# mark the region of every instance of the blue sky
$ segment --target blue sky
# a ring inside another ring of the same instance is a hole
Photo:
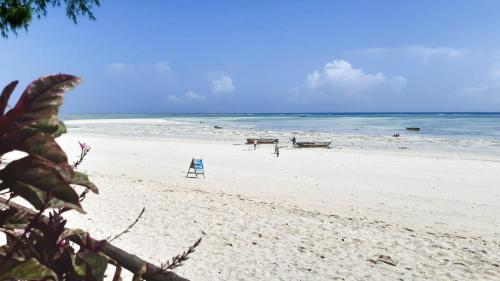
[[[82,18],[77,26],[65,17],[64,10],[52,9],[46,18],[34,21],[28,31],[0,40],[0,81],[2,85],[14,79],[21,79],[21,88],[35,78],[46,74],[63,72],[81,76],[85,80],[78,89],[68,94],[63,110],[67,113],[171,113],[194,112],[335,112],[382,111],[500,111],[500,1],[242,1],[140,1],[106,0],[95,12],[98,21],[92,22]]]

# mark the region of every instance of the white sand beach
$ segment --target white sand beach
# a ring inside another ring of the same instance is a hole
[[[201,236],[204,240],[185,265],[175,271],[192,280],[500,280],[500,159],[453,150],[436,153],[420,153],[412,149],[376,150],[356,148],[333,142],[330,149],[297,149],[282,138],[279,158],[273,155],[273,145],[260,145],[257,150],[243,143],[244,135],[234,135],[229,139],[213,138],[191,132],[171,138],[110,133],[97,129],[94,134],[70,129],[78,123],[71,120],[68,134],[58,140],[71,159],[75,159],[79,151],[78,141],[85,142],[93,148],[79,169],[88,173],[101,190],[98,196],[90,194],[83,205],[88,214],[71,221],[71,226],[87,229],[97,238],[105,238],[127,228],[144,206],[147,212],[132,230],[116,240],[115,244],[151,262],[160,263],[183,251]],[[192,157],[203,158],[206,170],[206,178],[186,178],[186,172]],[[377,260],[380,255],[390,256],[395,266]],[[120,120],[117,124],[127,131],[127,123]],[[85,121],[77,124],[85,127]]]

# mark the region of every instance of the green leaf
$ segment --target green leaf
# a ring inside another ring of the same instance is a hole
[[[45,120],[39,120],[38,122],[22,128],[22,130],[30,130],[33,132],[41,132],[49,135],[53,137],[54,138],[56,138],[63,134],[67,132],[66,126],[65,125],[62,121],[58,120],[56,124],[52,124]]]
[[[81,252],[77,255],[86,266],[86,274],[91,274],[97,281],[101,281],[104,279],[104,275],[107,267],[108,261],[106,257],[98,252]]]
[[[74,273],[82,277],[86,276],[85,275],[86,269],[86,264],[82,262],[77,262],[75,253],[74,255],[72,252],[70,255],[72,263],[72,265]]]
[[[86,187],[90,189],[93,192],[97,194],[98,194],[98,188],[91,182],[86,174],[76,171],[74,171],[74,175],[73,177],[72,184],[74,184]]]
[[[58,281],[58,276],[51,270],[45,266],[41,264],[34,258],[30,258],[30,259],[21,263],[16,263],[7,270],[0,272],[0,280],[6,279],[25,280],[34,280],[45,279],[47,278]]]
[[[54,138],[56,138],[67,132],[66,126],[65,125],[62,121],[58,121],[56,125],[50,125],[47,121],[47,123],[40,121],[38,123],[32,126],[34,128],[42,132],[49,134]]]

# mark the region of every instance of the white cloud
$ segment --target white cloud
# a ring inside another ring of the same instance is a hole
[[[160,61],[154,64],[152,65],[157,69],[162,70],[171,71],[171,68],[168,62],[166,61]]]
[[[179,104],[193,102],[202,102],[206,101],[206,96],[202,95],[199,94],[191,90],[189,91],[188,91],[182,95],[168,95],[167,98],[170,102]]]
[[[421,45],[412,45],[408,46],[398,47],[393,48],[375,47],[368,48],[357,51],[356,52],[375,55],[378,54],[392,54],[396,53],[408,55],[417,57],[426,60],[437,57],[452,58],[457,58],[463,56],[466,52],[462,49],[442,46],[436,47],[432,47]]]
[[[379,54],[384,53],[390,50],[391,49],[379,47],[372,47],[370,48],[369,48],[361,50],[361,52],[365,53],[374,54]]]
[[[484,78],[459,89],[458,92],[458,96],[466,100],[468,104],[482,103],[481,107],[493,107],[496,112],[500,103],[500,63],[495,63],[489,67],[489,69],[484,70]]]
[[[109,69],[116,70],[122,70],[127,68],[131,66],[123,63],[112,63],[105,66]]]
[[[459,49],[447,47],[431,47],[416,45],[412,46],[410,46],[405,48],[405,49],[408,53],[413,54],[422,58],[426,60],[432,57],[442,57],[453,58],[462,56],[464,53],[464,51]]]
[[[229,93],[233,91],[235,87],[234,86],[232,80],[228,75],[221,77],[220,79],[216,79],[212,81],[212,85],[213,87],[212,89],[214,93]]]
[[[400,91],[406,86],[406,79],[401,76],[397,76],[388,78],[383,74],[379,72],[374,74],[365,73],[362,69],[353,68],[351,64],[344,60],[336,60],[325,64],[322,70],[317,70],[307,76],[305,83],[305,88],[314,91],[329,92],[345,94],[357,94],[376,90],[383,86],[389,86],[391,90]]]
[[[189,100],[200,101],[205,101],[206,99],[206,97],[196,93],[193,91],[187,91],[184,95],[185,98]]]
[[[119,62],[111,63],[107,65],[106,66],[107,69],[114,71],[150,71],[152,70],[166,72],[170,73],[172,70],[170,66],[167,61],[162,60],[154,63],[138,64],[134,64]]]
[[[168,95],[168,97],[167,97],[170,102],[175,103],[181,103],[182,101],[183,100],[176,95]]]
[[[394,91],[399,92],[406,88],[407,83],[407,79],[405,77],[401,76],[395,76],[389,79],[389,83],[391,87]]]
[[[485,82],[478,84],[461,88],[458,93],[461,97],[470,99],[475,101],[490,102],[496,103],[497,105],[500,101],[500,83],[492,81],[485,81]]]
[[[484,84],[482,85],[468,86],[461,89],[460,92],[463,96],[472,97],[476,97],[483,94],[487,93],[490,89],[491,87],[488,85]]]
[[[462,104],[466,104],[470,108],[478,108],[476,110],[498,111],[500,104],[500,83],[492,82],[485,82],[482,84],[477,84],[472,86],[464,87],[458,91],[458,95],[456,100],[461,101]]]
[[[496,64],[490,69],[488,73],[490,78],[495,80],[496,82],[500,77],[500,65],[498,64]]]

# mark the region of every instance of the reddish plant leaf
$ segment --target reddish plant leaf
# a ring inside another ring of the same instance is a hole
[[[56,164],[62,165],[67,164],[68,160],[65,153],[50,134],[42,132],[35,128],[29,127],[25,127],[21,129],[13,132],[0,138],[0,155],[13,150],[17,150],[25,152],[31,155],[35,155],[50,161]]]
[[[4,88],[0,97],[0,115],[3,115],[7,106],[8,102],[9,99],[11,95],[18,83],[17,79],[16,81],[13,81],[10,83]]]
[[[44,158],[56,164],[62,165],[67,164],[68,160],[65,153],[56,142],[53,137],[45,133],[39,132],[34,129],[24,129],[20,131],[13,137],[14,141],[14,149],[26,152],[26,153]]]
[[[48,221],[38,222],[35,226],[36,231],[31,232],[30,239],[32,235],[36,242],[33,247],[36,252],[40,253],[40,258],[37,259],[44,264],[50,264],[54,260],[61,256],[60,247],[60,238],[65,228],[66,222],[58,212],[53,212],[49,214]]]
[[[26,213],[17,210],[13,208],[7,208],[9,209],[4,209],[0,210],[0,225],[4,228],[9,229],[24,228],[28,222],[28,217]]]
[[[70,75],[60,74],[58,75],[45,76],[31,83],[24,92],[20,98],[18,103],[24,108],[23,113],[20,118],[21,121],[27,122],[39,119],[49,119],[57,114],[57,110],[63,101],[63,93],[74,88],[80,81],[80,78]]]
[[[60,167],[63,165],[55,165],[48,161],[32,156],[28,156],[9,163],[4,169],[0,171],[0,178],[14,193],[20,185],[32,187],[41,191],[50,193],[55,198],[67,203],[79,206],[79,197],[78,195],[69,184],[73,176],[71,168],[69,168],[69,174],[66,173],[66,167]]]
[[[81,205],[78,203],[71,203],[60,200],[56,198],[52,198],[49,202],[48,204],[48,208],[63,209],[72,209],[84,214],[86,213],[83,209]]]
[[[43,207],[46,197],[46,192],[40,190],[30,185],[23,182],[17,181],[10,181],[6,184],[9,186],[10,191],[14,192],[14,194],[22,197],[37,209],[41,209]]]
[[[3,135],[5,132],[14,127],[19,128],[28,125],[32,125],[38,123],[42,123],[53,126],[60,122],[57,118],[58,108],[63,103],[63,93],[75,87],[80,82],[79,78],[71,75],[59,74],[57,75],[45,76],[31,83],[22,94],[15,106],[0,119],[0,135]]]
[[[83,209],[79,203],[69,203],[56,198],[52,198],[46,203],[47,193],[31,185],[18,181],[9,182],[9,187],[12,192],[17,195],[20,196],[30,203],[32,206],[39,210],[46,204],[47,208],[62,208],[73,209],[78,211],[82,213],[85,213]]]
[[[69,239],[73,237],[75,237],[79,239],[80,240],[79,245],[83,245],[88,233],[80,229],[65,229],[61,236],[61,239]]]

